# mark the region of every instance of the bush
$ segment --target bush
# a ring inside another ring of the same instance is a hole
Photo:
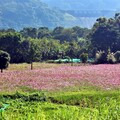
[[[7,52],[0,50],[0,68],[2,73],[4,68],[5,70],[8,66],[10,61],[10,56]]]
[[[116,63],[116,58],[115,58],[113,53],[111,53],[107,55],[107,63],[113,64]]]
[[[80,56],[82,63],[86,63],[88,58],[88,54],[86,53],[82,53]]]
[[[115,57],[117,62],[120,63],[120,51],[116,51],[118,52],[115,52],[114,57]]]
[[[95,63],[98,64],[103,64],[107,63],[112,64],[116,63],[116,59],[114,55],[114,54],[109,51],[107,52],[102,51],[98,51],[96,54]]]
[[[1,101],[0,104],[0,109],[4,107],[3,103]]]
[[[98,51],[96,54],[95,63],[98,64],[102,64],[107,63],[107,54],[103,51]]]

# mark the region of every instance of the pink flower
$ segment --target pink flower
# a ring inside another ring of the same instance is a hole
[[[21,86],[27,86],[35,89],[50,90],[60,89],[64,87],[73,86],[78,86],[86,84],[100,87],[106,89],[119,88],[120,86],[120,64],[112,65],[105,64],[103,65],[98,65],[80,66],[71,66],[67,65],[55,67],[48,68],[36,69],[31,71],[31,70],[12,71],[5,71],[4,73],[0,74],[0,91],[9,90],[14,90]]]

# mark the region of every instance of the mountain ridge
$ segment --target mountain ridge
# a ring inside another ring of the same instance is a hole
[[[120,8],[120,1],[118,0],[113,0],[115,1],[111,0],[56,0],[58,1],[54,0],[40,0],[43,1],[45,3],[46,3],[51,7],[56,7],[62,10],[84,10],[88,9],[99,10],[116,10]]]
[[[55,10],[47,6],[48,5],[38,0],[33,1],[31,0],[27,0],[25,1],[21,0],[21,2],[18,0],[5,0],[5,2],[1,1],[0,2],[0,28],[11,28],[20,29],[24,27],[40,27],[44,26],[48,27],[53,28],[56,26],[61,26],[68,22],[66,15],[66,14],[59,10]],[[73,19],[72,15],[67,14],[67,16],[72,17],[69,19],[73,20]]]
[[[114,13],[118,11],[116,10],[119,9],[120,3],[118,0],[114,0],[117,2],[114,4],[118,6],[114,7],[113,6],[103,10],[97,9],[94,8],[98,5],[97,2],[94,3],[94,1],[97,1],[97,0],[88,0],[91,2],[89,2],[86,0],[81,0],[81,2],[80,2],[77,0],[52,0],[3,0],[5,1],[0,1],[0,29],[15,28],[13,29],[19,30],[23,28],[24,27],[37,27],[35,28],[44,27],[48,27],[52,29],[58,26],[69,27],[78,26],[82,27],[86,27],[91,28],[94,23],[98,17],[103,17],[101,16],[108,17],[113,17]],[[105,1],[103,0],[98,0],[98,2],[103,1],[103,2],[97,7],[100,8],[99,6],[104,6],[106,7]],[[101,9],[104,8],[105,7],[101,7]],[[90,8],[92,8],[91,10],[90,12]],[[113,3],[113,2],[114,1],[110,2]],[[107,9],[110,8],[112,9],[110,10],[111,9]]]

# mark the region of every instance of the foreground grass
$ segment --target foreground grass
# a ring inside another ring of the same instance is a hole
[[[119,91],[106,91],[108,92],[100,91],[88,91],[84,92],[82,91],[80,92],[66,92],[56,93],[58,92],[50,93],[38,93],[40,92],[34,93],[21,93],[1,95],[0,100],[4,103],[10,104],[9,105],[9,107],[3,112],[2,112],[0,120],[119,120],[120,118],[120,95]]]

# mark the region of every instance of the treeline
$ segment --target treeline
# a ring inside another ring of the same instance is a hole
[[[86,28],[81,28],[77,26],[72,28],[66,29],[62,27],[56,27],[55,29],[51,30],[50,31],[47,27],[33,28],[23,28],[23,30],[19,31],[15,31],[14,29],[10,29],[4,30],[5,29],[0,30],[0,50],[2,50],[6,51],[10,54],[11,58],[11,63],[31,62],[32,61],[41,61],[53,59],[64,58],[68,57],[73,58],[78,58],[83,51],[88,51],[89,41],[86,39],[88,34],[89,34],[90,30]]]
[[[93,27],[89,35],[88,39],[89,39],[91,43],[93,57],[94,55],[96,58],[96,62],[99,63],[113,63],[120,62],[120,13],[116,13],[114,17],[112,18],[106,19],[108,18],[102,17],[97,19],[96,22]]]
[[[110,52],[115,52],[119,50],[120,50],[120,13],[116,13],[114,17],[115,18],[109,18],[109,19],[102,17],[103,18],[98,18],[96,21],[96,22],[93,27],[90,34],[89,35],[89,40],[91,41],[91,45],[93,46],[90,46],[94,48],[92,49],[96,52],[97,51],[103,50],[101,51],[107,51],[109,49],[112,51]]]
[[[6,51],[10,54],[11,58],[11,62],[14,63],[37,61],[51,60],[62,58],[80,58],[81,53],[87,53],[89,58],[97,58],[97,63],[112,63],[111,60],[116,61],[115,58],[117,52],[117,61],[120,61],[119,50],[120,52],[120,13],[116,13],[114,17],[115,18],[108,18],[110,19],[104,18],[98,18],[92,29],[82,28],[77,26],[70,28],[56,27],[55,29],[51,30],[50,29],[46,27],[34,28],[24,28],[20,31],[15,31],[14,29],[0,30],[0,50],[2,50]],[[105,58],[106,59],[101,62],[100,61]],[[105,55],[106,57],[103,56]]]

